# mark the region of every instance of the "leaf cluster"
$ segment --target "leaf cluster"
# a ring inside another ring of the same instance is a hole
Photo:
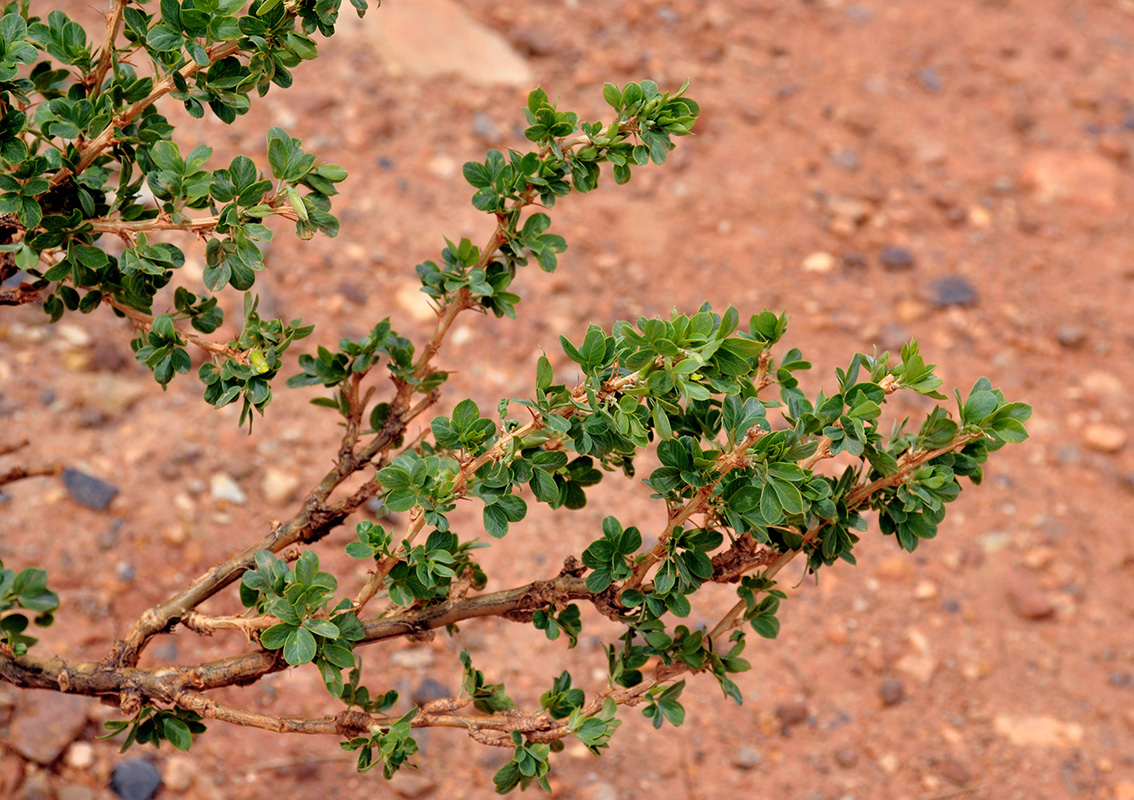
[[[45,570],[34,567],[27,567],[18,572],[4,567],[3,561],[0,561],[0,643],[17,655],[25,654],[29,647],[36,643],[37,639],[25,633],[29,625],[29,615],[22,611],[33,612],[32,622],[41,627],[48,627],[54,622],[54,613],[59,607],[58,595],[47,588],[47,574]]]

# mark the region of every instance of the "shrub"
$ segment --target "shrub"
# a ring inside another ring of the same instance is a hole
[[[457,727],[482,743],[513,748],[514,756],[494,777],[498,791],[548,785],[549,754],[573,736],[596,755],[609,744],[624,706],[639,706],[656,727],[682,724],[685,677],[705,673],[738,703],[748,630],[767,640],[778,635],[779,573],[796,557],[809,575],[852,556],[869,511],[906,552],[934,536],[964,477],[979,484],[987,455],[1023,438],[1029,410],[980,379],[951,413],[938,404],[918,425],[883,425],[883,408],[897,391],[947,401],[913,341],[898,354],[853,354],[825,391],[808,396],[795,376],[810,365],[797,349],[780,350],[789,318],[766,310],[743,319],[735,308],[623,321],[559,341],[581,378],[568,382],[545,355],[536,361],[531,395],[486,410],[465,398],[432,420],[428,436],[406,442],[407,425],[434,409],[449,376],[440,355],[454,320],[468,310],[515,317],[517,270],[533,264],[550,273],[568,244],[549,227],[558,200],[597,189],[604,170],[620,185],[641,168],[664,165],[675,138],[690,134],[701,109],[684,91],[666,92],[650,81],[602,87],[611,119],[587,123],[534,89],[524,110],[529,151],[495,152],[463,166],[474,207],[488,216],[486,242],[448,241],[437,260],[417,265],[417,275],[437,314],[432,336],[416,343],[380,321],[363,337],[284,359],[312,327],[261,316],[254,289],[274,216],[291,221],[301,239],[338,233],[332,202],[347,174],[277,127],[267,131],[267,173],[247,154],[219,167],[205,145],[183,154],[158,103],[180,102],[193,118],[211,114],[229,124],[274,86],[289,87],[293,69],[318,54],[314,34],[333,34],[339,0],[161,0],[156,8],[130,0],[112,2],[105,41],[94,48],[83,28],[56,10],[39,19],[27,1],[8,4],[0,23],[0,279],[23,271],[25,280],[0,292],[2,305],[40,304],[51,318],[108,311],[132,323],[134,355],[163,387],[192,370],[191,347],[208,353],[198,375],[206,402],[218,408],[239,402],[242,427],[266,411],[284,369],[289,389],[318,389],[313,402],[344,428],[334,465],[289,518],[140,617],[98,664],[32,655],[30,625],[49,625],[60,604],[42,568],[0,569],[0,676],[13,684],[109,698],[127,717],[107,726],[126,741],[188,747],[212,720],[279,731],[335,734],[364,771],[380,764],[387,777],[412,761],[420,727]],[[459,623],[493,616],[526,623],[573,648],[586,621],[580,604],[617,623],[621,635],[604,643],[610,677],[606,687],[578,687],[569,671],[549,677],[538,707],[518,709],[489,666],[460,655],[465,675],[459,695],[416,706],[366,684],[358,651],[380,641],[450,632]],[[462,498],[478,503],[486,536],[505,547],[534,501],[566,514],[586,504],[588,489],[618,471],[631,478],[645,464],[644,479],[667,520],[650,543],[630,520],[607,515],[590,545],[546,578],[489,594],[476,551],[486,543],[451,528],[449,515]],[[341,710],[332,716],[299,720],[236,707],[209,696],[221,686],[246,685],[289,666],[316,670]],[[251,643],[243,655],[168,669],[137,668],[143,649],[181,626],[200,634],[241,630]],[[350,521],[369,500],[407,517],[404,530],[362,520],[345,552],[370,566],[364,585],[347,587],[320,566],[317,548],[330,531]],[[703,586],[734,583],[736,604],[710,627],[684,625]],[[186,256],[162,234],[189,230],[204,241],[203,287],[174,282]],[[212,337],[224,320],[218,296],[244,292],[241,334],[226,343]],[[244,614],[210,617],[197,608],[222,591],[238,595]],[[0,477],[6,483],[38,473],[16,467]]]

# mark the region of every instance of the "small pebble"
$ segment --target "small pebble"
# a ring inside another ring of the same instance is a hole
[[[930,285],[930,302],[936,307],[941,308],[953,306],[967,306],[975,303],[978,295],[975,289],[963,276],[948,276],[933,281]]]
[[[1023,573],[1017,572],[1009,579],[1007,591],[1011,606],[1018,616],[1026,620],[1041,620],[1051,617],[1055,611],[1054,604],[1048,596],[1031,577]]]
[[[829,159],[832,165],[849,172],[858,171],[861,167],[861,158],[857,152],[849,148],[844,148],[832,153]]]
[[[1087,336],[1086,329],[1081,326],[1075,325],[1064,325],[1059,328],[1057,332],[1057,339],[1060,345],[1069,349],[1075,349],[1080,347],[1085,343]]]
[[[896,705],[902,702],[905,697],[905,691],[904,686],[900,680],[896,678],[887,678],[881,685],[879,691],[879,695],[884,705],[888,707]]]
[[[67,749],[65,757],[65,761],[68,765],[77,769],[85,770],[91,766],[94,762],[94,749],[91,743],[83,741],[76,741]]]
[[[1134,686],[1134,673],[1126,671],[1119,671],[1111,674],[1109,678],[1109,682],[1111,686],[1122,689]]]
[[[110,789],[123,800],[151,800],[162,784],[161,775],[150,761],[140,758],[119,763],[112,772],[110,782]]]
[[[196,772],[196,766],[191,758],[179,755],[170,757],[164,764],[163,775],[163,783],[168,790],[174,792],[185,792],[192,786]]]
[[[857,765],[858,759],[858,750],[850,748],[841,748],[834,753],[834,761],[841,767],[849,769]]]
[[[265,470],[260,482],[261,493],[266,501],[273,505],[282,505],[288,503],[294,498],[301,483],[301,479],[296,474],[270,467]]]
[[[79,504],[98,511],[105,510],[119,492],[118,488],[96,477],[75,469],[65,468],[62,472],[62,479],[65,487],[73,500]]]
[[[739,748],[736,752],[731,761],[732,765],[740,769],[749,770],[759,767],[763,761],[762,755],[759,750],[752,747],[745,746]]]
[[[937,767],[937,772],[948,781],[958,786],[965,786],[971,783],[974,779],[973,773],[962,763],[956,759],[950,757],[946,757],[940,761]]]
[[[218,472],[211,477],[209,486],[211,498],[216,502],[221,502],[236,505],[244,505],[247,501],[247,496],[233,477],[224,472]]]
[[[851,269],[862,269],[866,267],[868,263],[867,257],[863,253],[854,251],[848,251],[840,254],[840,258],[844,267]]]
[[[914,592],[915,598],[919,600],[927,600],[936,598],[938,594],[938,589],[935,583],[929,580],[922,580],[916,586]]]
[[[1096,423],[1087,426],[1084,430],[1082,438],[1084,444],[1087,448],[1099,452],[1111,454],[1116,453],[1123,449],[1127,441],[1126,431],[1120,426],[1101,423]]]
[[[883,267],[892,270],[902,270],[912,268],[915,263],[914,255],[908,250],[904,248],[896,246],[885,246],[880,253],[880,260]]]
[[[780,704],[775,710],[775,714],[785,729],[807,721],[809,714],[807,707],[804,703],[796,702]]]
[[[827,252],[820,251],[811,254],[804,259],[801,265],[803,271],[808,272],[824,273],[829,272],[833,269],[836,263],[835,257],[831,254]]]
[[[944,87],[944,82],[937,70],[933,67],[927,67],[918,71],[917,76],[918,80],[922,87],[931,92],[940,92]]]

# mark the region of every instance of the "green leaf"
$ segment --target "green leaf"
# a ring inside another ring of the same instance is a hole
[[[316,653],[316,642],[313,635],[303,627],[295,628],[288,634],[283,650],[285,660],[289,665],[296,666],[309,663],[313,660]]]
[[[260,642],[263,647],[268,650],[277,650],[284,646],[291,632],[295,630],[295,626],[284,623],[280,623],[265,630],[260,634]]]
[[[623,97],[622,91],[613,83],[606,83],[603,88],[603,96],[607,103],[616,110],[621,110]]]
[[[192,735],[186,723],[176,717],[170,716],[166,716],[163,720],[163,730],[165,738],[176,748],[183,751],[188,751],[192,744]]]
[[[328,620],[318,619],[308,619],[303,622],[303,627],[312,632],[313,634],[332,639],[337,639],[340,634],[338,627],[333,623]]]

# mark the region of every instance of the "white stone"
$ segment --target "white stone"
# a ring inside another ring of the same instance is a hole
[[[239,505],[247,503],[247,496],[236,481],[228,473],[218,472],[213,475],[210,480],[210,495],[214,501]]]
[[[829,272],[834,268],[836,261],[835,257],[829,253],[820,251],[811,254],[804,259],[801,265],[804,272],[811,272],[824,273]]]
[[[293,500],[300,485],[300,479],[296,474],[270,467],[265,470],[260,483],[261,493],[266,501],[274,505],[281,505]]]
[[[84,770],[89,768],[94,762],[94,749],[91,743],[83,741],[77,741],[70,745],[65,756],[65,760],[68,765],[75,768]]]

